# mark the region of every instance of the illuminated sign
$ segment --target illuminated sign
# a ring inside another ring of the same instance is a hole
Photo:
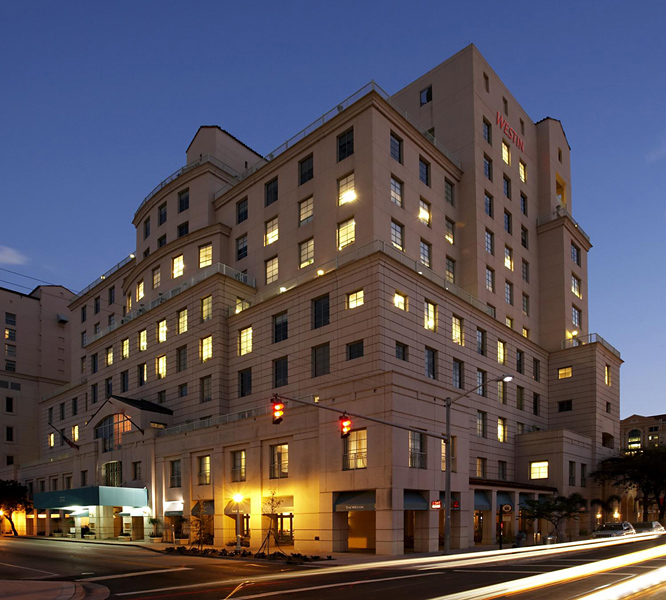
[[[431,509],[441,509],[442,505],[442,504],[441,500],[433,500],[435,501],[431,501]]]
[[[508,120],[501,116],[500,112],[498,110],[496,121],[499,126],[500,130],[514,143],[519,150],[524,151],[524,140],[518,136],[517,132],[513,128],[509,126]]]

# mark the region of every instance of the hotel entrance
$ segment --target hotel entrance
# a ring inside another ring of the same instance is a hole
[[[364,491],[340,492],[333,508],[334,512],[333,519],[334,527],[338,532],[339,543],[334,547],[334,551],[375,552],[376,546],[376,525],[375,502],[375,491]]]

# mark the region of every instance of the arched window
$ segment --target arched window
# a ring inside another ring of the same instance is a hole
[[[112,451],[121,447],[123,434],[131,430],[131,422],[122,414],[113,414],[103,419],[95,428],[95,439],[102,439],[102,452]]]
[[[627,451],[635,451],[641,448],[642,435],[640,430],[636,429],[633,429],[628,432],[627,437]]]

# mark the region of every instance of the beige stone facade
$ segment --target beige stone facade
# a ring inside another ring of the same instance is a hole
[[[75,512],[76,535],[85,524],[101,538],[127,531],[147,537],[149,514],[159,517],[166,537],[177,533],[199,499],[211,515],[210,533],[216,546],[234,540],[238,513],[252,548],[260,545],[272,520],[283,544],[307,554],[370,548],[380,554],[438,550],[443,535],[443,463],[444,400],[486,384],[453,404],[452,538],[454,547],[494,543],[500,522],[507,537],[528,526],[520,516],[521,501],[544,494],[578,492],[595,497],[586,476],[619,439],[619,352],[587,328],[587,236],[571,216],[569,147],[559,122],[549,118],[534,124],[472,45],[391,97],[371,83],[264,159],[218,127],[201,127],[187,151],[187,166],[157,186],[135,213],[137,251],[72,300],[71,386],[46,397],[40,405],[40,464],[21,465],[17,475],[34,486],[37,507],[58,516]],[[414,428],[411,432],[354,417],[351,437],[341,440],[337,413],[290,400],[297,399]],[[82,503],[83,490],[100,486],[145,491],[145,506],[119,492],[111,504]],[[77,448],[62,447],[49,436],[50,409],[66,408],[56,427],[78,432]],[[275,393],[287,401],[283,423],[272,425],[270,402]],[[266,517],[266,500],[274,494],[279,500],[278,514]],[[498,385],[501,375],[511,375],[513,381]]]

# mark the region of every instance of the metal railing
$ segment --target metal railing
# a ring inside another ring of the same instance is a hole
[[[108,326],[86,340],[85,347],[138,317],[152,310],[167,301],[204,280],[217,274],[226,275],[252,287],[256,287],[256,282],[255,278],[245,273],[243,273],[223,263],[217,263],[202,270],[194,276],[168,291],[160,294],[157,298],[122,317],[119,322]]]
[[[212,155],[204,155],[198,159],[182,167],[160,182],[144,199],[138,208],[135,212],[135,217],[144,205],[160,191],[170,183],[185,173],[202,164],[209,162],[214,165],[225,171],[234,177],[238,176],[238,171],[229,166]]]
[[[342,112],[356,102],[373,91],[379,94],[394,110],[400,114],[429,141],[452,162],[460,169],[462,163],[448,150],[413,117],[406,111],[384,90],[373,79],[370,82],[342,101],[315,121],[293,136],[253,165],[235,177],[215,194],[215,199],[219,198],[236,185],[250,176],[272,160],[299,142],[307,136]]]
[[[537,225],[539,226],[549,222],[557,219],[566,217],[571,221],[575,228],[579,230],[580,232],[589,243],[590,239],[588,235],[582,228],[579,224],[567,210],[564,206],[558,206],[556,210],[544,216],[539,217],[537,220]]]
[[[585,336],[578,336],[562,341],[561,348],[564,349],[572,348],[592,343],[599,343],[613,354],[619,358],[621,358],[620,351],[610,344],[602,337],[598,334],[592,333]]]
[[[131,252],[128,256],[106,272],[98,279],[94,281],[87,286],[82,290],[75,295],[70,301],[70,303],[74,301],[84,295],[89,291],[98,285],[108,277],[130,262],[135,259],[135,254]]]
[[[353,251],[346,251],[332,260],[317,266],[316,268],[284,282],[272,286],[251,297],[244,300],[247,308],[270,299],[342,266],[356,261],[378,252],[385,254],[423,276],[442,288],[455,295],[462,300],[487,314],[493,316],[491,308],[475,297],[418,262],[408,257],[390,244],[380,240],[376,240]],[[229,316],[241,312],[236,305],[228,308]]]

